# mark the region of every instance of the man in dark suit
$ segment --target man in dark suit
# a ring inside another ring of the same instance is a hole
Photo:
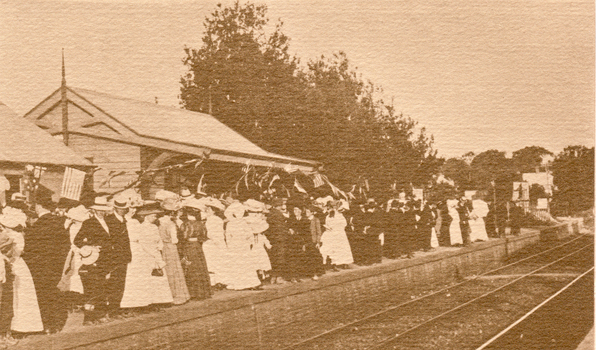
[[[45,333],[54,333],[59,331],[63,328],[68,316],[67,306],[61,293],[57,286],[62,276],[62,272],[70,247],[70,240],[69,235],[64,225],[64,219],[52,214],[55,208],[50,195],[42,192],[38,196],[35,206],[35,210],[38,217],[37,221],[27,230],[25,237],[25,248],[22,256],[29,268],[34,282]]]
[[[92,217],[84,222],[73,243],[78,247],[89,246],[99,249],[99,255],[96,260],[82,266],[79,271],[84,288],[86,301],[85,308],[84,324],[101,323],[109,321],[107,317],[108,299],[108,283],[115,258],[113,246],[109,228],[105,218],[112,209],[108,206],[106,197],[96,197],[94,205],[90,207],[92,213]]]
[[[131,259],[130,243],[127,228],[125,216],[128,211],[128,204],[126,199],[118,197],[114,199],[113,208],[113,213],[104,217],[109,230],[111,249],[114,257],[110,271],[110,275],[107,281],[108,316],[113,317],[118,317],[120,312],[120,304],[124,292],[127,266]]]
[[[275,198],[272,203],[273,207],[269,212],[267,219],[270,228],[265,232],[267,237],[272,246],[268,253],[269,255],[272,268],[271,279],[272,284],[277,283],[285,283],[284,278],[288,278],[290,271],[290,267],[287,260],[287,246],[289,235],[289,216],[286,205],[285,199],[279,198]]]
[[[468,200],[464,195],[460,199],[456,209],[459,215],[459,222],[464,246],[467,246],[471,244],[470,233],[470,224],[469,226],[470,213],[472,210],[472,202],[468,201]]]

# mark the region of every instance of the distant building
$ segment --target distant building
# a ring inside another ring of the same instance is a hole
[[[522,175],[523,181],[529,182],[529,186],[532,186],[533,184],[537,184],[543,187],[546,193],[551,196],[553,193],[553,175],[549,172],[536,172],[534,173],[523,173]]]
[[[99,167],[94,174],[93,185],[95,191],[112,193],[122,189],[136,179],[141,172],[204,157],[208,157],[210,165],[225,169],[217,173],[224,175],[227,164],[237,164],[300,170],[305,173],[312,173],[322,165],[317,162],[278,155],[265,151],[219,121],[211,115],[114,96],[89,90],[64,86],[58,89],[27,113],[24,117],[56,137],[67,137],[69,148]],[[143,188],[144,195],[150,197],[160,188],[178,191],[182,184],[190,182],[197,184],[198,180],[192,169],[174,169],[154,174],[150,184]],[[211,181],[218,180],[214,174]],[[64,110],[64,99],[68,107]]]

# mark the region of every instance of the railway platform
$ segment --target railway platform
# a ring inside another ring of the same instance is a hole
[[[82,313],[71,313],[64,331],[51,335],[28,336],[10,349],[227,349],[280,349],[294,342],[383,309],[389,303],[416,297],[417,293],[425,293],[425,287],[430,284],[445,285],[499,266],[509,256],[549,238],[539,229],[523,229],[521,235],[475,243],[465,248],[442,247],[430,252],[418,252],[413,259],[385,260],[380,264],[363,267],[356,267],[338,272],[329,272],[317,281],[310,280],[282,285],[269,285],[260,291],[218,291],[210,300],[194,301],[157,312],[92,326],[82,326]],[[558,237],[578,233],[580,222],[569,222],[558,229]]]

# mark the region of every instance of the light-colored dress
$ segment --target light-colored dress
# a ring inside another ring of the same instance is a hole
[[[67,256],[63,270],[63,275],[61,281],[58,286],[59,289],[64,292],[74,292],[82,294],[84,293],[82,282],[79,274],[79,270],[82,265],[82,259],[79,252],[81,250],[73,244],[74,239],[82,226],[82,222],[74,221],[69,228],[71,248]]]
[[[354,262],[349,241],[348,240],[345,229],[347,222],[345,218],[341,213],[336,211],[333,217],[327,216],[325,222],[326,230],[322,233],[320,252],[323,258],[323,263],[325,264],[328,256],[331,260],[332,264],[338,265],[351,264]]]
[[[471,214],[471,220],[469,220],[469,224],[471,229],[471,235],[470,233],[471,242],[474,242],[478,240],[485,241],[489,239],[486,231],[484,218],[486,217],[489,211],[488,205],[484,200],[476,199],[472,201],[473,206],[473,210]]]
[[[160,236],[163,244],[162,251],[163,258],[166,264],[165,269],[165,273],[168,279],[173,298],[173,303],[177,305],[183,304],[189,300],[190,296],[186,282],[177,247],[178,239],[177,226],[171,219],[169,216],[164,216],[159,219],[160,224],[159,229]]]
[[[256,287],[261,284],[256,271],[254,264],[248,262],[252,260],[251,249],[251,245],[253,242],[253,234],[243,218],[231,218],[227,224],[225,230],[228,249],[228,258],[226,270],[222,283],[226,285],[228,289],[239,290]]]
[[[272,269],[268,254],[265,247],[271,248],[271,245],[269,241],[263,233],[269,228],[269,224],[267,222],[265,216],[259,215],[249,214],[249,216],[243,217],[253,235],[253,239],[251,251],[251,262],[256,270],[268,271]]]
[[[172,303],[173,299],[165,269],[163,276],[152,276],[152,271],[157,265],[166,266],[160,251],[163,245],[157,226],[151,223],[139,223],[135,220],[130,220],[126,223],[129,236],[132,256],[131,262],[128,264],[123,297],[120,306],[123,308],[142,307],[159,303]]]
[[[225,272],[227,261],[227,255],[228,253],[225,239],[224,226],[223,220],[219,217],[215,215],[211,215],[206,218],[205,224],[208,240],[203,243],[203,249],[209,273],[212,286],[222,282],[222,277]]]
[[[450,224],[449,230],[450,236],[450,244],[453,245],[459,244],[463,244],[462,233],[461,235],[459,214],[457,210],[458,200],[452,199],[446,202],[448,209],[448,214],[451,216],[452,220]]]
[[[17,256],[12,265],[12,270],[14,275],[13,292],[13,311],[14,315],[11,322],[11,330],[19,332],[38,332],[44,330],[38,303],[34,282],[28,267],[25,262],[20,256],[24,248],[25,243],[23,235],[19,232],[13,230],[7,229],[7,233],[15,242],[14,256]]]

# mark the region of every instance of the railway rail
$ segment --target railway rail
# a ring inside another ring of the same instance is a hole
[[[480,344],[488,338],[485,334],[497,333],[503,326],[503,322],[514,315],[518,318],[521,310],[528,310],[537,304],[537,300],[543,300],[579,274],[585,272],[589,265],[593,264],[592,253],[593,239],[583,235],[557,246],[521,259],[450,286],[396,305],[290,345],[284,349],[369,349],[430,348],[457,349],[470,348],[472,344]],[[508,310],[492,309],[492,304],[498,304],[507,300]],[[476,322],[485,325],[478,330],[466,329]],[[530,289],[522,294],[519,290],[525,288]],[[466,338],[465,343],[457,338]],[[490,310],[485,312],[476,312],[479,310]]]

